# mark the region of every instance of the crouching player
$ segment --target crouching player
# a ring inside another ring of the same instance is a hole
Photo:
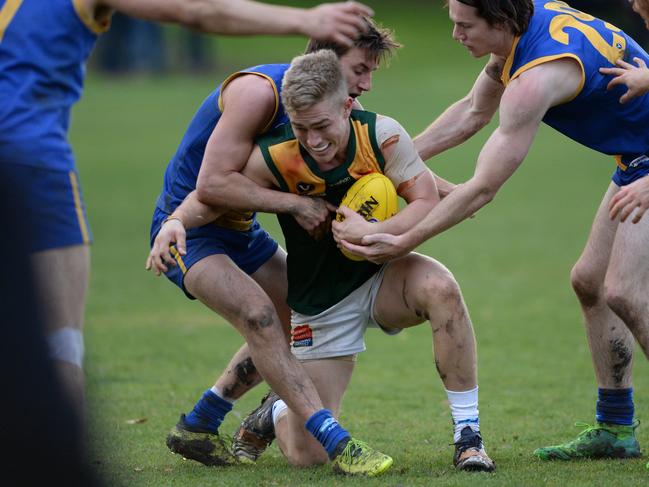
[[[301,361],[315,385],[324,406],[337,416],[352,373],[356,354],[365,350],[364,333],[367,327],[377,327],[390,335],[428,320],[432,328],[436,366],[447,390],[455,427],[455,464],[458,469],[492,471],[495,465],[485,452],[479,430],[475,339],[471,322],[458,285],[450,272],[439,262],[415,253],[383,265],[347,259],[339,250],[330,231],[317,240],[308,234],[290,214],[279,214],[279,219],[286,242],[288,255],[288,303],[292,310],[292,352]],[[330,204],[337,205],[349,187],[362,176],[374,172],[384,173],[393,183],[408,205],[394,217],[375,224],[379,231],[402,232],[425,216],[438,200],[433,176],[418,155],[408,134],[394,120],[368,112],[354,110],[338,60],[332,51],[323,50],[295,58],[283,79],[282,99],[291,122],[259,138],[244,170],[244,175],[262,186],[296,194],[322,197]],[[291,464],[302,466],[325,463],[331,456],[309,432],[312,428],[293,412],[273,393],[244,422],[233,444],[235,455],[255,460],[275,435],[281,450]],[[199,203],[192,193],[174,214],[187,228],[208,222],[216,213]],[[362,446],[350,440],[343,455],[334,459],[334,469],[340,457],[360,457]],[[338,469],[352,474],[356,465],[352,463]]]

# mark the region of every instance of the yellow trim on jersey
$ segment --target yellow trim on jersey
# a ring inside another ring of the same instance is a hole
[[[321,195],[325,193],[326,187],[326,181],[314,174],[301,156],[299,143],[295,138],[281,143],[272,145],[268,147],[268,151],[278,171],[284,179],[291,193],[306,195]],[[308,191],[298,190],[298,183],[306,184],[311,186]]]
[[[89,235],[86,223],[84,212],[82,207],[80,194],[79,190],[79,186],[76,174],[74,171],[69,171],[69,177],[73,193],[74,203],[78,221],[84,244],[89,244]]]
[[[96,34],[101,34],[107,31],[110,26],[110,17],[107,18],[101,21],[95,18],[93,13],[87,10],[87,4],[82,0],[72,0],[74,8],[77,14],[82,21],[90,30]]]
[[[7,0],[4,6],[0,10],[0,43],[2,40],[5,32],[9,24],[13,18],[21,4],[23,3],[23,0]]]
[[[356,150],[353,160],[348,169],[348,173],[353,177],[357,179],[364,175],[374,172],[382,172],[371,143],[368,124],[353,119],[351,120],[356,136]]]
[[[628,170],[628,166],[623,163],[622,160],[622,156],[620,155],[615,155],[614,158],[617,166],[624,171]]]
[[[253,224],[253,212],[232,210],[217,218],[213,223],[217,226],[222,227],[237,231],[247,231],[251,229]]]
[[[174,258],[177,262],[183,274],[187,273],[187,269],[183,261],[181,256],[177,250],[175,246],[170,246],[170,251]]]
[[[236,72],[226,78],[221,85],[218,100],[218,108],[222,113],[224,108],[222,99],[223,91],[228,84],[236,78],[246,75],[253,74],[264,78],[268,80],[273,88],[275,99],[275,106],[274,111],[268,123],[262,130],[263,133],[270,129],[279,110],[279,93],[274,81],[271,77],[265,74],[257,72]]]
[[[508,56],[505,63],[501,76],[501,80],[506,87],[510,81],[509,74],[514,61],[515,53],[518,44],[520,40],[520,37],[515,37],[512,47]]]
[[[519,68],[511,77],[506,84],[514,80],[524,72],[538,65],[564,58],[568,58],[576,60],[579,63],[581,71],[581,79],[580,84],[574,95],[563,101],[562,103],[566,103],[572,100],[578,96],[582,90],[585,83],[585,72],[583,64],[581,60],[577,55],[570,53],[564,53],[555,55],[541,57],[533,60]]]

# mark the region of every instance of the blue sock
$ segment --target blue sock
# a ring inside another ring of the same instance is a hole
[[[330,410],[326,409],[322,409],[313,414],[305,423],[306,429],[320,442],[327,452],[330,458],[333,458],[336,448],[342,441],[351,437],[349,433],[334,419]]]
[[[596,418],[598,422],[603,423],[623,425],[632,425],[634,416],[633,388],[623,389],[606,389],[598,388],[598,399],[596,407]]]
[[[202,430],[208,431],[212,433],[216,433],[225,416],[233,407],[232,403],[225,400],[208,389],[203,395],[201,399],[197,402],[193,409],[185,418],[185,425]]]

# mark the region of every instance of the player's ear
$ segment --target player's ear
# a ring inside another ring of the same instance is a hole
[[[354,100],[353,98],[348,96],[345,100],[344,105],[344,107],[345,117],[349,117],[353,108]]]

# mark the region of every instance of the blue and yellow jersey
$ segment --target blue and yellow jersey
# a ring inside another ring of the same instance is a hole
[[[273,117],[265,128],[264,132],[275,128],[289,121],[280,98],[282,77],[290,64],[269,64],[252,67],[232,74],[207,97],[196,112],[175,154],[168,165],[165,173],[163,189],[157,201],[157,208],[170,215],[175,209],[195,187],[208,139],[218,122],[222,113],[221,91],[232,80],[243,75],[253,74],[266,78],[271,84],[275,92],[275,112]],[[254,214],[249,212],[231,212],[218,219],[217,224],[229,228],[245,231],[251,227],[254,219]]]
[[[524,72],[540,64],[562,58],[574,59],[581,66],[582,76],[581,87],[571,100],[548,110],[543,121],[565,135],[586,146],[603,153],[617,156],[618,163],[624,168],[623,161],[629,161],[649,151],[649,96],[645,95],[634,99],[623,105],[618,100],[627,88],[621,86],[608,92],[606,88],[612,77],[599,74],[599,67],[612,67],[619,58],[632,63],[635,56],[649,62],[649,55],[630,37],[613,25],[570,7],[565,2],[542,0],[537,0],[529,28],[521,37],[516,39],[503,71],[503,81],[506,85]]]
[[[327,171],[320,170],[317,164],[295,138],[290,123],[258,139],[258,144],[269,168],[277,180],[281,190],[301,195],[321,196],[337,207],[344,195],[356,180],[364,175],[385,170],[385,163],[376,134],[376,113],[353,110],[350,119],[351,128],[346,160],[342,165]],[[345,257],[339,250],[330,232],[320,240],[315,240],[289,214],[277,214],[285,239],[287,252],[288,280],[288,303],[292,310],[308,315],[316,315],[334,305],[360,286],[378,270],[378,265],[365,261],[353,261]]]
[[[0,163],[22,164],[51,169],[70,171],[74,169],[74,160],[67,138],[71,107],[79,98],[82,92],[86,61],[94,45],[98,35],[109,27],[109,21],[100,24],[94,20],[92,14],[86,11],[80,0],[0,0]]]

